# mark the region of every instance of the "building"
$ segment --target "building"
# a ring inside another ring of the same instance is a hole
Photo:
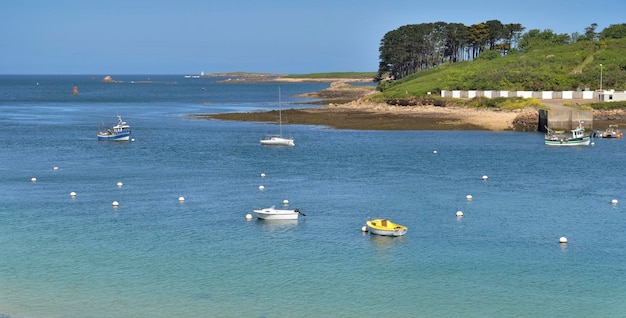
[[[613,90],[602,90],[598,92],[598,100],[601,102],[624,101],[626,101],[626,91],[620,92],[616,92]]]

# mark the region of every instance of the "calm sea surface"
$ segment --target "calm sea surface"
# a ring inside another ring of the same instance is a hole
[[[597,139],[592,147],[546,148],[539,133],[456,131],[341,131],[318,126],[283,126],[284,132],[295,137],[296,148],[260,147],[260,138],[279,129],[273,124],[192,120],[187,114],[277,109],[278,84],[219,83],[214,79],[186,79],[181,76],[114,75],[122,83],[101,83],[102,76],[0,76],[0,124],[4,133],[0,141],[0,317],[351,317],[374,316],[434,317],[621,317],[626,315],[626,168],[626,140]],[[284,199],[308,215],[295,222],[246,221],[245,216],[255,208],[281,206]],[[410,228],[406,236],[397,238],[378,237],[360,232],[367,218],[385,217]],[[132,127],[134,142],[98,142],[95,135],[102,123],[114,124],[119,113]],[[294,95],[323,89],[329,84],[281,84],[283,107],[309,107]],[[78,86],[79,96],[72,96],[72,86]],[[563,235],[570,243],[557,243]]]

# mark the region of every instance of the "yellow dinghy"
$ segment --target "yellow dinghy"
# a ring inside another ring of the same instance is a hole
[[[401,225],[394,223],[389,220],[385,219],[374,219],[366,221],[366,225],[368,230],[371,234],[386,236],[401,236],[405,235],[408,229],[406,226]]]

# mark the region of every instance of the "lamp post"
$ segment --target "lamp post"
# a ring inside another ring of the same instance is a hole
[[[600,65],[601,70],[600,75],[600,91],[602,91],[602,85],[603,81],[602,76],[603,65],[601,63]]]

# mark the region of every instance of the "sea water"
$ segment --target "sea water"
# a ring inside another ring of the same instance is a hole
[[[545,147],[540,133],[468,131],[371,131],[337,130],[321,126],[283,125],[283,132],[296,138],[295,148],[264,147],[258,143],[264,135],[278,132],[275,124],[191,119],[188,114],[276,110],[279,85],[284,108],[312,107],[295,95],[327,88],[328,83],[236,83],[209,78],[186,79],[182,76],[148,75],[112,76],[118,83],[101,83],[102,76],[4,76],[0,76],[0,124],[4,133],[0,141],[0,317],[348,317],[373,316],[444,317],[613,317],[626,315],[626,262],[624,140],[596,139],[590,147]],[[297,221],[245,220],[253,209],[284,204],[306,213]],[[409,227],[405,237],[379,237],[360,231],[367,218],[386,218]],[[114,124],[118,114],[131,125],[133,142],[97,142],[96,134],[101,124]],[[72,96],[72,86],[77,86],[80,94]],[[559,243],[559,237],[567,237],[568,244]]]

